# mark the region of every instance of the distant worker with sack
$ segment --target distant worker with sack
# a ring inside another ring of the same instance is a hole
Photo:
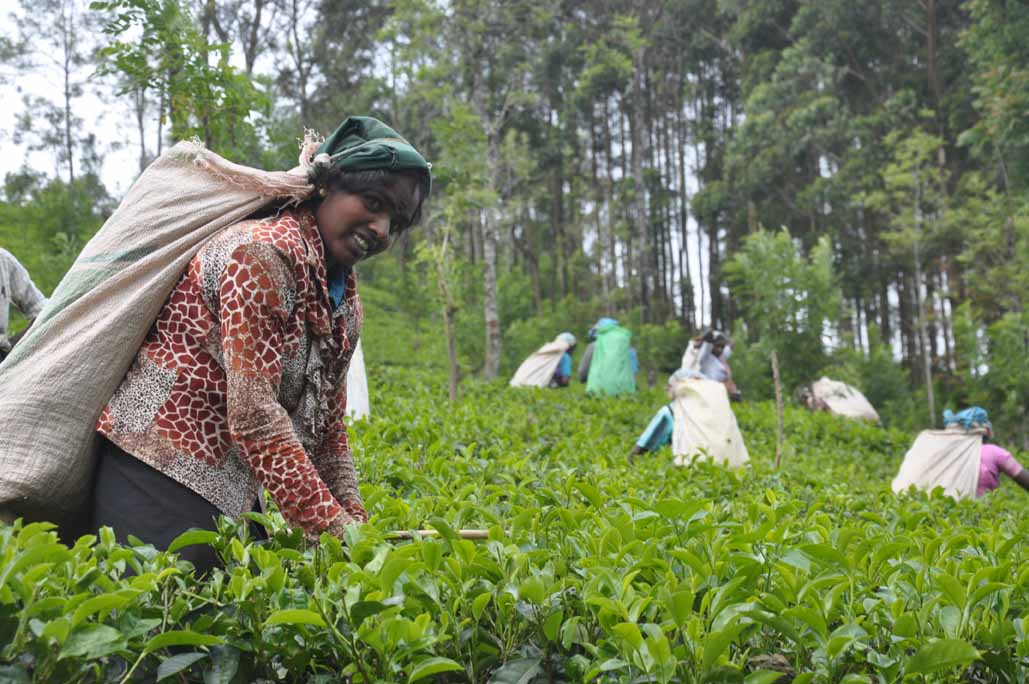
[[[728,360],[732,353],[732,342],[726,334],[717,330],[710,329],[692,340],[683,355],[681,368],[698,373],[705,378],[724,384],[731,400],[736,401],[741,400],[742,396],[734,382]]]
[[[992,425],[985,410],[980,407],[972,407],[956,413],[944,411],[944,430],[925,430],[919,434],[914,444],[908,451],[892,484],[893,492],[900,494],[913,486],[926,492],[940,486],[948,496],[958,499],[980,497],[998,488],[1002,472],[1015,481],[1025,490],[1029,491],[1029,473],[1010,453],[992,442],[993,434]]]
[[[675,466],[690,466],[699,461],[708,461],[735,469],[747,465],[750,459],[723,383],[707,379],[694,371],[680,369],[669,377],[665,390],[672,401],[659,410],[634,445],[629,457],[630,463],[641,453],[656,451],[666,444],[671,443]]]
[[[539,387],[562,388],[568,386],[572,373],[572,355],[577,343],[574,333],[562,332],[553,341],[544,345],[525,360],[508,383],[513,387]]]
[[[216,515],[238,516],[255,508],[261,488],[269,493],[288,522],[314,541],[324,531],[340,537],[348,524],[366,520],[345,426],[347,369],[358,342],[363,315],[354,266],[388,248],[399,235],[418,222],[430,187],[430,166],[417,150],[381,121],[368,117],[350,117],[323,143],[307,138],[298,171],[269,173],[235,165],[191,143],[182,143],[149,167],[68,274],[69,292],[65,329],[41,329],[33,341],[40,358],[24,358],[25,377],[47,362],[42,350],[49,345],[57,364],[68,363],[59,353],[61,336],[92,309],[75,307],[88,298],[121,297],[118,280],[151,278],[151,270],[139,276],[118,260],[116,238],[143,241],[166,235],[156,249],[171,253],[185,265],[134,354],[112,394],[101,395],[94,429],[100,436],[92,494],[93,528],[109,524],[123,541],[130,534],[161,548],[190,527],[213,529]],[[42,507],[36,451],[54,448],[48,443],[21,451],[17,441],[1,435],[0,464],[13,466],[0,476],[1,505],[33,512]],[[180,553],[202,571],[218,563],[210,546],[189,546]],[[75,395],[77,416],[62,423],[73,437],[93,404],[91,397]],[[167,211],[189,201],[197,216],[168,221]],[[47,483],[77,496],[79,484],[55,481],[51,472]],[[121,353],[100,334],[95,340],[107,358]],[[82,470],[81,460],[63,456],[66,468]],[[164,262],[143,256],[145,268],[156,270]],[[111,264],[99,279],[91,268],[95,263]],[[165,197],[156,189],[174,183]],[[34,404],[47,404],[46,396],[35,396]],[[178,246],[196,240],[187,251]],[[106,335],[123,334],[114,327]]]
[[[636,391],[635,374],[640,370],[635,348],[631,344],[631,332],[618,324],[615,319],[605,317],[598,320],[590,329],[587,336],[590,341],[580,362],[578,372],[580,381],[587,384],[587,393],[595,395],[604,395],[615,396]]]
[[[12,302],[28,321],[28,329],[40,313],[47,300],[33,282],[28,272],[15,256],[5,249],[0,248],[0,362],[4,359],[18,341],[18,337],[8,338],[9,314],[10,306]]]

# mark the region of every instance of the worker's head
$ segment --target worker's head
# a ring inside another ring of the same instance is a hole
[[[557,341],[564,342],[567,346],[567,350],[570,354],[575,348],[577,343],[576,337],[572,333],[568,332],[561,332],[557,337]]]
[[[331,271],[352,267],[358,262],[385,250],[406,230],[420,221],[423,204],[431,188],[430,166],[418,152],[391,128],[371,117],[349,117],[319,148],[309,172],[315,188],[312,207],[325,250],[327,267]]]
[[[711,332],[712,353],[716,356],[721,357],[729,345],[729,338],[722,332],[716,330]]]

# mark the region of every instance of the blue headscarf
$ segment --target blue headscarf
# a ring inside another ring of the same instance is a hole
[[[618,321],[615,319],[607,317],[602,317],[588,330],[588,339],[591,341],[595,340],[598,332],[604,329],[618,325]]]
[[[955,413],[949,410],[944,410],[943,415],[944,426],[949,427],[955,425],[961,425],[966,431],[978,427],[985,428],[992,432],[992,425],[988,417],[986,410],[978,406],[974,406]]]

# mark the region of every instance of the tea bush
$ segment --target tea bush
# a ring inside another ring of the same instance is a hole
[[[118,546],[108,530],[63,546],[44,523],[0,527],[0,682],[295,682],[305,684],[336,682],[746,682],[1024,682],[1028,676],[1026,506],[1023,493],[1010,483],[982,501],[955,502],[938,494],[896,498],[888,486],[912,435],[790,409],[786,414],[787,446],[782,469],[773,469],[775,409],[767,403],[735,406],[753,461],[739,473],[712,466],[675,468],[668,450],[628,464],[630,444],[664,398],[654,391],[621,401],[588,398],[581,389],[516,391],[497,384],[470,384],[460,402],[449,406],[441,377],[394,369],[372,382],[373,418],[352,425],[352,440],[372,521],[339,541],[326,536],[312,549],[275,514],[253,516],[271,538],[254,542],[247,524],[221,520],[219,532],[188,532],[176,544],[213,543],[226,567],[199,581],[186,563],[146,545]],[[392,540],[386,533],[432,526],[440,537],[409,542]],[[487,528],[488,541],[461,540],[458,528]]]

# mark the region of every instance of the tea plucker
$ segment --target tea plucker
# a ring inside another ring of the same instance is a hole
[[[419,152],[390,127],[371,117],[350,117],[319,148],[311,178],[316,189],[311,199],[296,208],[273,208],[267,217],[243,221],[220,232],[197,253],[168,299],[125,378],[102,412],[96,428],[103,438],[93,497],[95,526],[111,525],[122,539],[130,533],[161,548],[189,527],[211,528],[218,513],[236,516],[253,509],[260,486],[267,490],[287,520],[313,539],[325,532],[341,536],[346,525],[366,520],[344,422],[347,367],[357,343],[363,316],[354,266],[388,248],[398,235],[417,223],[430,188],[430,166]],[[218,562],[209,547],[188,547],[183,550],[200,570]]]
[[[28,272],[15,256],[5,249],[0,248],[0,361],[3,360],[17,342],[18,336],[8,337],[9,315],[10,307],[12,303],[28,321],[28,328],[40,313],[47,300],[33,282]]]

